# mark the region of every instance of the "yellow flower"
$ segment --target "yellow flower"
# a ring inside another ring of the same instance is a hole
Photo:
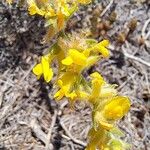
[[[86,148],[86,150],[104,150],[104,146],[105,148],[109,140],[108,133],[109,132],[103,129],[104,128],[99,128],[95,130],[93,127],[92,127],[89,132],[88,137],[89,135],[89,142]]]
[[[97,48],[99,52],[103,55],[104,58],[109,57],[110,54],[108,49],[106,47],[110,46],[109,45],[109,41],[108,40],[104,40],[102,41],[95,46],[95,48]]]
[[[45,10],[45,18],[48,19],[51,17],[55,17],[56,15],[56,13],[54,9],[49,5],[48,5]]]
[[[75,92],[76,91],[71,90],[75,82],[76,78],[76,77],[73,73],[67,72],[63,74],[62,77],[61,76],[59,80],[58,78],[58,85],[60,88],[60,90],[59,90],[55,93],[54,98],[56,98],[58,100],[62,99],[64,96],[69,97],[67,98],[73,99],[77,96]]]
[[[83,4],[87,4],[91,3],[91,0],[78,0],[79,3]]]
[[[30,1],[28,5],[29,5],[28,10],[30,15],[34,15],[37,14],[43,16],[45,15],[45,12],[39,9],[34,1]]]
[[[70,93],[66,93],[66,97],[71,98],[69,99],[73,100],[78,97],[77,96],[77,95],[75,91],[74,91]]]
[[[67,17],[68,17],[72,14],[70,14],[70,9],[72,6],[73,5],[69,6],[68,4],[69,0],[68,2],[64,0],[59,0],[58,5],[58,10],[60,11]],[[70,8],[69,9],[69,7],[70,7]],[[59,9],[60,9],[61,10],[59,10]]]
[[[48,58],[49,57],[43,56],[41,60],[41,63],[37,64],[33,69],[33,72],[37,77],[39,79],[43,73],[44,79],[47,83],[48,82],[52,79],[53,75],[53,72],[51,68],[50,67],[49,61]]]
[[[107,122],[107,121],[104,117],[101,111],[95,111],[93,118],[94,117],[93,119],[94,123],[94,128],[99,128],[100,127],[106,130],[109,130],[113,128],[113,124]]]
[[[109,45],[109,41],[108,40],[104,40],[95,45],[91,48],[89,49],[91,50],[95,50],[101,53],[104,58],[106,58],[110,56],[110,52],[109,51],[106,47],[110,46]]]
[[[70,65],[74,63],[75,64],[80,66],[84,66],[86,63],[87,58],[86,57],[84,54],[75,49],[70,49],[69,51],[69,55],[68,53],[69,57],[68,55],[65,59],[62,60],[62,64],[66,65]]]
[[[73,59],[70,57],[66,57],[66,58],[62,60],[62,64],[65,65],[69,66],[69,65],[73,64]]]
[[[108,104],[106,104],[103,110],[104,117],[109,120],[117,120],[123,117],[128,111],[130,107],[130,100],[126,97],[120,96],[119,96],[112,98],[111,101],[108,102]]]
[[[98,72],[95,72],[90,75],[92,78],[92,88],[91,99],[93,100],[94,98],[94,100],[98,99],[100,94],[101,88],[101,87],[105,82],[103,78]]]
[[[100,101],[98,106],[94,109],[93,118],[94,126],[97,128],[99,126],[104,129],[109,130],[113,128],[114,124],[115,121],[121,118],[126,114],[130,107],[130,102],[128,98],[127,97],[119,96],[115,96],[117,97],[110,98],[110,101],[109,99],[105,99]],[[106,102],[107,101],[109,102]]]
[[[65,96],[69,89],[69,86],[67,85],[63,85],[63,82],[60,80],[58,80],[58,84],[60,88],[60,90],[55,93],[54,98],[57,98],[55,99],[60,100]]]

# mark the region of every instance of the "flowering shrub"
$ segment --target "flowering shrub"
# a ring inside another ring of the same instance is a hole
[[[110,54],[108,48],[109,44],[109,40],[104,40],[99,42],[93,39],[86,38],[83,34],[75,34],[69,35],[59,34],[58,38],[56,42],[53,46],[49,48],[49,53],[46,55],[41,57],[41,61],[33,67],[33,72],[37,77],[37,79],[43,78],[47,83],[51,81],[53,77],[54,73],[52,66],[53,62],[57,63],[57,76],[56,81],[54,86],[57,90],[53,97],[57,100],[62,100],[65,96],[69,101],[72,107],[77,100],[88,102],[92,108],[92,117],[93,125],[90,130],[88,136],[89,142],[85,150],[122,150],[127,149],[130,147],[119,138],[123,136],[122,130],[121,132],[116,126],[116,122],[124,116],[128,111],[130,107],[130,101],[128,97],[118,95],[116,88],[116,85],[111,85],[107,83],[101,75],[97,72],[92,73],[90,76],[90,80],[87,80],[82,74],[83,71],[97,63],[99,61],[105,58],[108,58]],[[46,40],[52,39],[57,32],[62,32],[65,27],[66,23],[75,11],[77,11],[80,4],[86,4],[90,3],[90,0],[27,0],[29,14],[33,15],[37,14],[44,17],[46,21],[46,26],[50,27],[47,33]],[[11,4],[12,0],[6,0]]]

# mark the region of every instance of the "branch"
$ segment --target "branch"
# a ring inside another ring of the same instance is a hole
[[[148,32],[146,35],[145,31],[146,33],[146,29],[148,25],[150,22],[150,17],[145,23],[142,29],[142,37],[146,39],[148,38],[149,34]]]
[[[100,16],[101,17],[107,12],[113,3],[114,0],[111,0],[109,4],[107,6],[103,11]]]
[[[55,110],[54,112],[54,116],[53,116],[51,125],[49,129],[49,131],[47,137],[46,145],[45,150],[49,150],[49,145],[51,137],[52,131],[56,122],[57,115],[57,111]]]
[[[122,47],[124,55],[128,58],[136,61],[143,64],[144,65],[148,66],[149,67],[150,67],[150,63],[143,60],[142,59],[127,53],[125,49]]]
[[[69,131],[66,127],[63,122],[60,121],[60,124],[62,128],[63,128],[67,135],[73,142],[85,147],[87,144],[82,141],[79,140],[73,137]]]

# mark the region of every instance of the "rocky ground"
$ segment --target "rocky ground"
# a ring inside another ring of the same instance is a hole
[[[91,124],[90,113],[90,108],[86,105],[82,104],[78,104],[75,110],[71,110],[66,100],[58,103],[57,103],[49,96],[53,94],[52,84],[46,84],[42,81],[37,81],[31,70],[38,59],[48,47],[48,45],[43,45],[42,41],[45,31],[43,19],[37,16],[31,17],[24,8],[17,8],[16,5],[8,6],[4,1],[0,1],[0,6],[0,91],[0,149],[17,150],[66,150],[83,150],[87,141],[87,134]],[[104,39],[109,39],[111,43],[110,49],[111,53],[110,59],[102,61],[97,65],[87,70],[87,74],[95,70],[100,71],[108,82],[118,84],[118,89],[121,94],[129,96],[131,100],[132,104],[130,111],[126,117],[121,120],[118,124],[122,130],[127,134],[124,140],[132,144],[132,150],[150,150],[150,0],[98,0],[87,7],[82,7],[72,18],[68,24],[67,29],[68,33],[74,31],[79,32],[84,29],[90,30],[93,33],[90,35],[99,40]]]

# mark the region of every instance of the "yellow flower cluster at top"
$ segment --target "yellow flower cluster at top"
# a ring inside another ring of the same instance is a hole
[[[47,34],[45,38],[46,41],[51,39],[54,35],[63,29],[64,29],[65,26],[67,21],[72,15],[74,12],[78,10],[78,6],[81,4],[87,4],[91,2],[91,0],[18,0],[22,3],[27,2],[28,6],[28,11],[30,15],[36,15],[36,14],[41,16],[45,18],[46,22],[45,26],[48,27],[49,27]],[[15,0],[5,0],[10,4]]]
[[[37,74],[38,80],[42,75],[47,83],[52,79],[53,75],[52,63],[57,62],[58,66],[57,85],[57,90],[53,97],[57,100],[60,100],[65,97],[69,100],[72,105],[78,100],[89,102],[92,106],[93,110],[92,112],[93,126],[89,133],[89,143],[86,150],[94,150],[98,149],[103,150],[125,150],[128,146],[124,143],[119,138],[121,131],[115,127],[116,121],[122,118],[128,111],[130,107],[130,100],[126,97],[118,95],[115,85],[109,85],[99,73],[95,72],[90,75],[90,81],[85,78],[82,74],[84,70],[90,67],[102,59],[109,57],[110,54],[107,48],[109,44],[109,40],[104,40],[100,42],[92,39],[86,39],[80,35],[73,34],[75,36],[60,37],[57,42],[52,48],[49,53],[41,58],[41,62],[34,67],[33,71],[36,76]]]

